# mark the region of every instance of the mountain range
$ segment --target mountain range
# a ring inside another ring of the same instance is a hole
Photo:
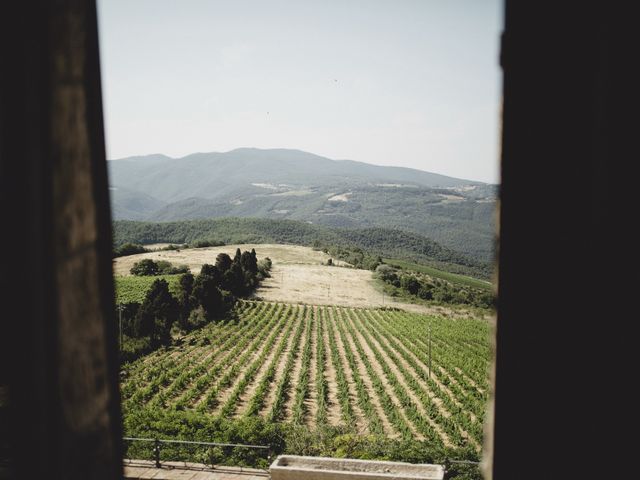
[[[494,216],[497,187],[493,185],[450,177],[410,168],[382,166],[347,160],[334,160],[299,150],[242,148],[222,153],[197,153],[180,158],[173,158],[157,154],[108,161],[113,218],[118,219],[156,221],[171,221],[223,217],[251,217],[295,220],[332,227],[361,228],[382,227],[402,230],[426,236],[448,247],[483,261],[490,261],[493,255]]]

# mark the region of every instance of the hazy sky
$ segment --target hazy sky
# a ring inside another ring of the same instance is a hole
[[[475,180],[498,182],[499,115],[501,75],[498,63],[498,47],[502,21],[502,3],[497,0],[328,0],[254,1],[232,0],[98,0],[108,159],[155,153],[177,157],[196,152],[225,151],[240,147],[296,148],[335,159],[351,159],[382,165],[405,166]]]

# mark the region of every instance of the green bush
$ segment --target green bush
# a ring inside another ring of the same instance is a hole
[[[130,274],[138,276],[152,276],[159,275],[159,269],[158,264],[151,259],[145,259],[134,263],[133,267],[130,270]]]
[[[191,246],[194,248],[200,248],[211,247],[224,246],[225,242],[218,240],[211,239],[209,240],[199,240],[192,243]]]
[[[124,335],[122,344],[120,347],[120,359],[121,363],[131,362],[144,355],[152,351],[151,342],[150,337],[139,337],[137,338]]]
[[[136,262],[130,270],[131,275],[142,276],[173,275],[176,274],[188,273],[190,271],[188,265],[181,265],[175,266],[168,261],[162,260],[155,261],[151,259],[143,259],[142,261]]]
[[[449,464],[448,459],[459,459],[479,461],[478,454],[471,449],[454,449],[443,447],[434,447],[425,441],[396,439],[378,435],[359,435],[345,427],[324,426],[312,429],[306,426],[271,422],[257,416],[230,419],[201,414],[191,411],[162,410],[145,407],[124,412],[124,435],[134,437],[172,439],[271,446],[271,458],[267,458],[264,451],[258,451],[245,448],[205,447],[190,447],[162,445],[161,460],[199,461],[205,463],[267,468],[274,456],[281,454],[304,455],[407,462],[412,463],[431,463],[447,465],[447,480],[478,480],[482,478],[478,466]],[[152,459],[152,451],[144,444],[129,444],[126,453],[126,458]]]
[[[126,256],[148,252],[149,250],[139,244],[129,243],[125,243],[118,248],[114,249],[114,257]]]
[[[258,268],[258,273],[262,275],[263,278],[271,278],[270,271],[272,267],[272,262],[270,258],[269,257],[265,257],[265,258],[259,261],[257,266]]]

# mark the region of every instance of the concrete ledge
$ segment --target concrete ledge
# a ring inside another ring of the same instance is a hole
[[[287,455],[279,455],[270,467],[271,480],[388,480],[392,479],[397,480],[409,479],[416,480],[444,480],[444,467],[440,465],[424,464],[414,464],[399,462],[347,459],[322,457],[311,457]]]

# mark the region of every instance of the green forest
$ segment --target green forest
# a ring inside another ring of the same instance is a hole
[[[130,361],[158,348],[172,344],[173,336],[186,333],[214,321],[224,318],[233,308],[238,298],[248,297],[258,285],[260,281],[270,275],[271,261],[268,257],[258,262],[255,250],[243,251],[237,249],[234,258],[224,253],[219,254],[214,265],[204,264],[199,274],[195,275],[187,271],[177,275],[176,270],[184,270],[165,262],[155,262],[147,258],[135,263],[131,270],[132,277],[116,277],[116,287],[121,344],[120,349],[121,361]],[[160,263],[165,269],[159,269]]]
[[[160,243],[187,244],[193,246],[252,243],[281,243],[308,246],[328,251],[344,250],[355,251],[366,251],[368,255],[394,258],[415,262],[452,273],[465,275],[489,280],[492,270],[492,265],[459,253],[421,235],[392,229],[378,228],[349,229],[345,228],[331,228],[297,221],[247,218],[222,218],[220,219],[194,220],[173,222],[143,222],[123,220],[114,222],[114,249],[116,256],[124,247],[132,252],[146,244]],[[126,246],[127,243],[138,244],[138,247]]]

